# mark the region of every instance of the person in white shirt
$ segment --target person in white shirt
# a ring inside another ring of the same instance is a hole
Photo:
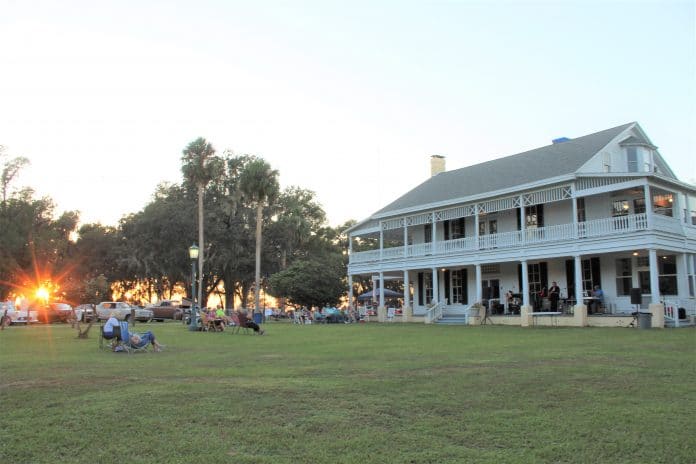
[[[114,334],[118,332],[117,339],[120,335],[120,323],[116,317],[111,313],[108,319],[103,327],[103,334],[104,338],[109,339],[114,339]]]

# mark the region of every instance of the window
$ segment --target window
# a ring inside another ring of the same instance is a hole
[[[616,286],[617,296],[629,296],[632,285],[632,267],[631,258],[622,258],[616,260]]]
[[[627,164],[628,172],[638,172],[638,158],[637,147],[626,147],[627,159]]]
[[[589,260],[582,260],[581,266],[582,268],[582,287],[584,292],[591,292],[593,289],[593,281],[591,261]]]
[[[463,278],[461,270],[453,270],[451,274],[451,292],[452,304],[464,304],[463,295]]]
[[[643,198],[637,198],[633,200],[634,210],[634,214],[644,214],[646,211],[645,203],[645,199]]]
[[[661,295],[677,295],[677,278],[676,255],[666,255],[658,258],[658,271],[659,291]]]
[[[672,217],[673,205],[673,198],[672,194],[657,194],[653,196],[653,212],[656,214],[660,214],[666,216]]]
[[[628,216],[630,207],[628,200],[614,200],[612,206],[612,216],[616,219],[613,221],[615,229],[624,229],[629,227],[628,220],[625,216]]]
[[[538,294],[541,290],[543,285],[541,279],[541,272],[540,263],[534,264],[528,264],[528,274],[529,290],[531,294]]]
[[[628,213],[630,208],[629,204],[627,200],[614,200],[612,208],[612,217],[616,217],[628,215]]]
[[[423,274],[424,293],[425,297],[425,303],[428,304],[433,301],[433,286],[432,273],[428,272]]]
[[[688,278],[689,290],[689,295],[692,297],[696,296],[696,290],[694,287],[694,282],[696,274],[696,255],[692,255],[687,261],[687,265],[688,269],[687,274]]]
[[[665,255],[663,256],[658,256],[658,290],[660,295],[678,295],[676,255]],[[638,272],[639,284],[642,294],[651,294],[650,281],[649,259],[645,256],[637,259],[637,266],[640,268]]]
[[[451,229],[451,239],[465,238],[465,218],[458,218],[450,223]]]
[[[424,243],[431,243],[432,241],[432,223],[428,223],[424,225]]]
[[[542,214],[543,205],[532,205],[525,208],[525,227],[528,229],[532,228],[543,227],[543,223]]]
[[[500,299],[500,283],[499,279],[492,279],[490,280],[482,280],[482,291],[483,299]],[[487,287],[490,290],[486,291]]]

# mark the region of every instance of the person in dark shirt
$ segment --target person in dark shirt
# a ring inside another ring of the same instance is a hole
[[[243,327],[251,328],[256,334],[261,335],[265,334],[265,330],[261,329],[258,324],[249,319],[248,319],[246,311],[240,311],[238,316],[239,318],[240,326]]]

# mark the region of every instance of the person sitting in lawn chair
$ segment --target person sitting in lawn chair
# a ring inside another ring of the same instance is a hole
[[[259,325],[252,321],[248,319],[246,311],[241,310],[243,311],[239,311],[238,315],[240,328],[241,327],[251,328],[255,333],[259,335],[264,335],[265,331],[259,327]]]
[[[134,347],[140,349],[145,347],[149,344],[152,344],[154,352],[158,352],[162,351],[163,346],[157,342],[155,337],[151,330],[143,333],[130,333],[130,344]]]

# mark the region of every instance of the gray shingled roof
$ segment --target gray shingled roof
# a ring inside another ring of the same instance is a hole
[[[373,215],[383,215],[392,211],[414,208],[424,205],[495,191],[546,179],[574,173],[617,136],[635,123],[630,123],[560,143],[546,146],[510,156],[451,171],[446,171],[432,177],[375,213]]]

